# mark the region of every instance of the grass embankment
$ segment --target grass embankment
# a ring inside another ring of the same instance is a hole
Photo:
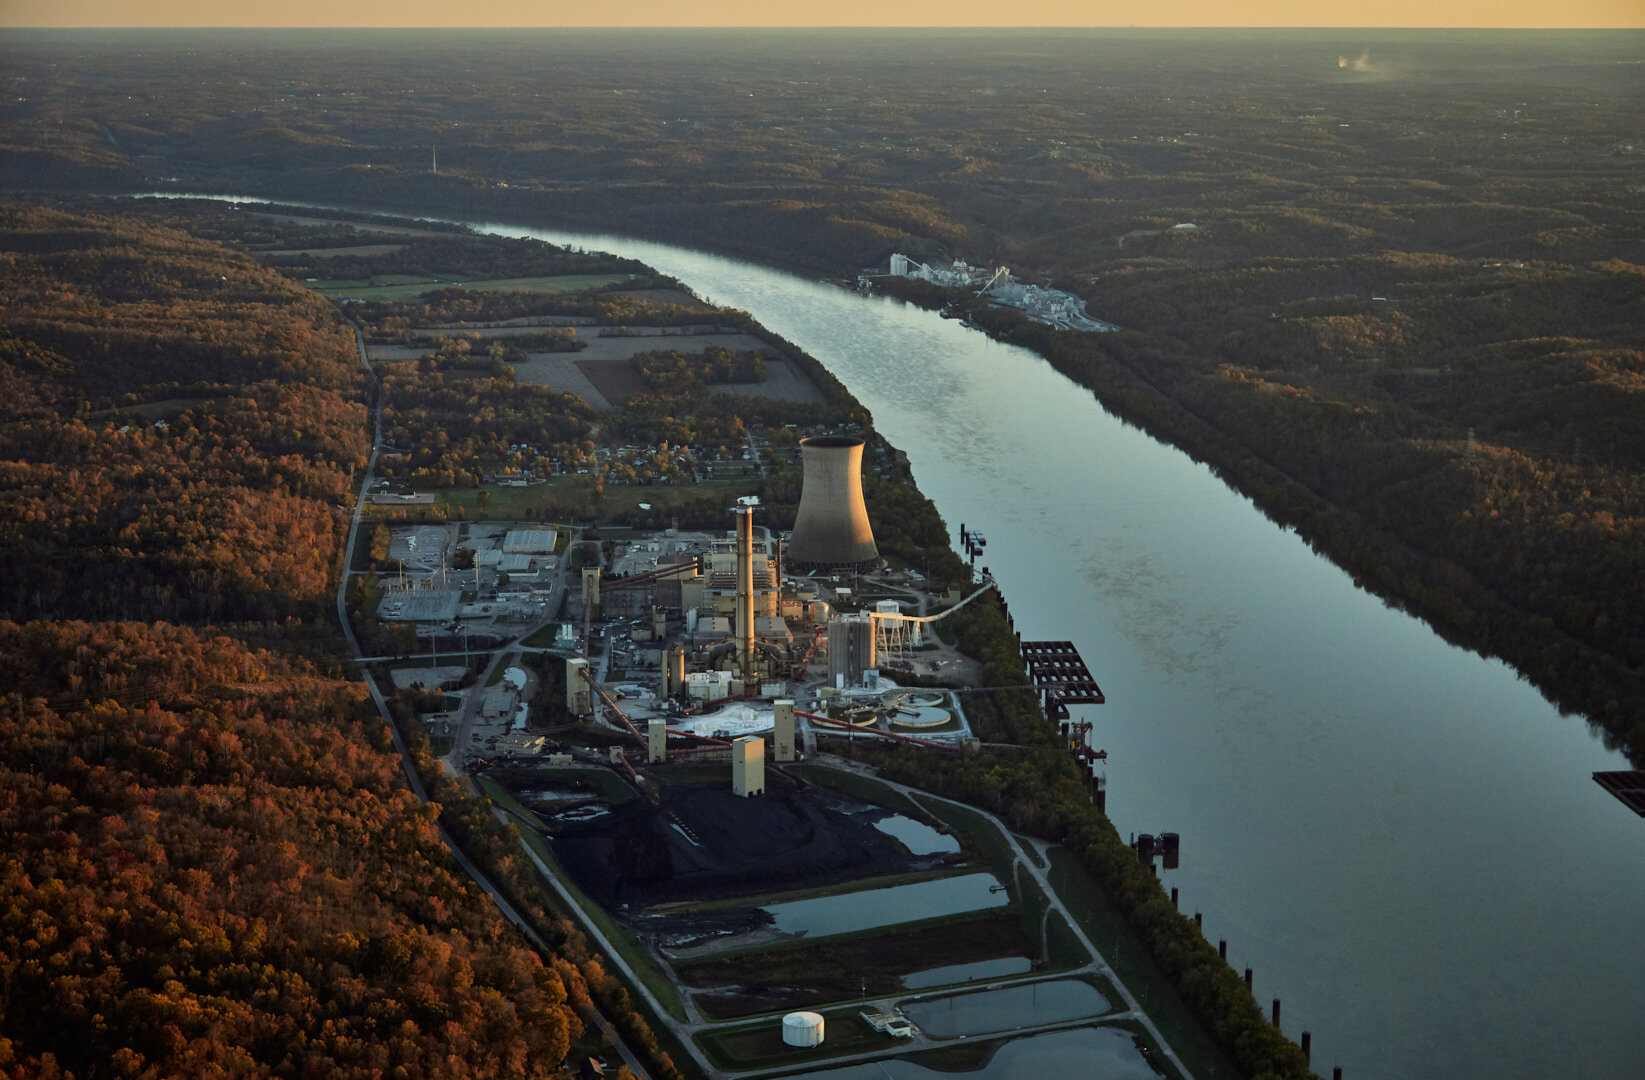
[[[329,298],[353,297],[369,301],[401,301],[418,299],[430,292],[455,286],[473,292],[527,292],[549,294],[576,292],[629,280],[629,275],[595,274],[477,280],[467,280],[460,277],[444,278],[402,274],[381,274],[369,279],[346,280],[330,279],[306,283],[311,290]]]
[[[706,901],[682,901],[655,905],[650,910],[657,913],[705,912],[753,907],[769,907],[774,905],[831,896],[868,892],[973,873],[971,868],[958,867],[940,871],[923,870],[854,879],[847,881],[789,891]]]
[[[367,504],[362,514],[373,519],[416,520],[429,516],[436,507],[444,519],[459,517],[471,521],[524,521],[537,520],[612,521],[621,515],[639,510],[639,503],[649,504],[653,513],[664,515],[679,507],[706,499],[729,500],[758,492],[759,477],[753,476],[708,480],[695,484],[669,485],[606,485],[601,498],[595,501],[593,479],[588,476],[563,476],[522,487],[495,485],[427,489],[419,486],[419,492],[434,494],[434,504]]]
[[[371,552],[371,541],[375,524],[369,520],[362,520],[355,530],[352,558],[348,570],[362,573],[371,570],[374,562]]]
[[[1049,881],[1123,983],[1130,989],[1193,1076],[1240,1076],[1239,1070],[1210,1037],[1199,1020],[1158,967],[1144,943],[1133,932],[1130,925],[1071,854],[1060,848],[1051,848]]]
[[[519,654],[510,652],[494,665],[493,669],[485,684],[487,688],[494,686],[502,682],[508,668],[516,664]]]
[[[839,791],[855,798],[891,809],[928,824],[937,824],[938,820],[903,793],[870,776],[819,765],[788,765],[783,770],[804,781]]]
[[[988,819],[976,811],[936,799],[916,795],[913,800],[921,806],[926,815],[936,818],[947,826],[958,838],[963,850],[980,854],[986,861],[989,868],[1001,882],[1013,883],[1015,872],[1014,868],[1019,855],[1014,843],[1010,840]]]

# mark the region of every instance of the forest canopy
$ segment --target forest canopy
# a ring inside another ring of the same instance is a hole
[[[345,531],[336,504],[350,502],[367,447],[364,373],[352,335],[325,302],[244,256],[166,226],[33,207],[0,208],[0,382],[8,391],[0,428],[0,531],[8,550],[0,595],[0,825],[10,841],[0,853],[0,1077],[328,1076],[556,1076],[571,1049],[601,1044],[592,999],[619,1005],[625,997],[569,923],[545,928],[554,950],[535,952],[448,853],[436,827],[443,808],[413,795],[367,688],[335,670],[342,641],[328,621]],[[615,1012],[627,1035],[650,1037],[633,1011]],[[483,811],[467,831],[483,843],[495,822]],[[447,804],[471,815],[461,792],[449,791]]]

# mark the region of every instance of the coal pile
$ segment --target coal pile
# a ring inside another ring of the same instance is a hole
[[[566,824],[551,839],[562,865],[583,890],[608,909],[624,905],[643,907],[672,902],[713,900],[836,884],[860,878],[944,866],[953,856],[913,857],[871,824],[878,815],[865,805],[842,803],[837,797],[806,789],[775,788],[764,798],[735,797],[726,786],[680,786],[666,788],[660,805],[632,802],[594,819]]]

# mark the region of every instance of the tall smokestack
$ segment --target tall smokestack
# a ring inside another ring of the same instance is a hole
[[[868,569],[879,559],[862,496],[861,478],[864,441],[853,437],[823,436],[801,441],[804,478],[800,505],[786,555],[789,564],[799,569],[821,569],[845,567]]]
[[[753,600],[752,507],[745,507],[733,511],[737,521],[735,626],[738,669],[746,687],[754,683],[754,625]]]

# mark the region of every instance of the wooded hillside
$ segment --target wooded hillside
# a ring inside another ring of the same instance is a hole
[[[414,797],[362,683],[340,679],[331,667],[342,641],[324,619],[336,584],[343,521],[333,504],[350,501],[367,445],[364,381],[352,337],[324,303],[243,257],[176,231],[119,219],[11,207],[0,211],[0,386],[0,529],[8,554],[0,577],[0,867],[0,1076],[15,1077],[325,1076],[555,1076],[572,1046],[590,1047],[590,994],[620,994],[568,923],[551,933],[559,952],[540,958],[450,857],[435,831],[439,809]]]

